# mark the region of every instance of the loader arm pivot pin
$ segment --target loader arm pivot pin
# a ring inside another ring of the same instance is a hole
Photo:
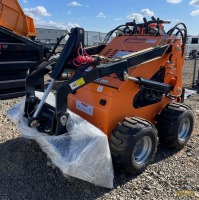
[[[125,70],[124,75],[124,80],[129,80],[139,83],[139,79],[134,77],[129,76],[127,72]]]

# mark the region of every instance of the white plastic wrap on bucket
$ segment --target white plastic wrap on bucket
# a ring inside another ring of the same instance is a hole
[[[27,119],[23,117],[25,98],[22,101],[15,105],[7,112],[8,116],[16,125],[18,130],[23,137],[30,139],[34,139],[40,146],[45,153],[46,153],[56,167],[57,166],[63,173],[63,174],[75,177],[95,184],[96,185],[109,188],[113,188],[113,180],[114,176],[109,146],[107,136],[102,132],[94,126],[79,116],[69,110],[68,111],[70,118],[67,124],[68,133],[58,136],[50,136],[45,133],[38,132],[36,128],[30,128],[27,124]],[[54,104],[54,95],[50,94],[46,102],[52,105]],[[41,92],[36,95],[41,97]]]

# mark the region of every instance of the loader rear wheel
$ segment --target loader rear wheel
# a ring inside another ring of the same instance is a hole
[[[154,157],[157,147],[158,142],[157,131],[153,125],[147,121],[140,118],[133,117],[131,118],[125,118],[122,123],[118,123],[117,127],[113,131],[110,140],[110,148],[114,167],[125,172],[133,174],[138,174],[144,171],[149,164],[150,164]]]
[[[182,149],[187,143],[192,133],[194,124],[194,117],[193,113],[190,108],[187,105],[178,103],[172,103],[165,107],[157,118],[157,126],[160,143],[169,148]]]

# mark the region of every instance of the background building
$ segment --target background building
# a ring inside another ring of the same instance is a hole
[[[36,28],[38,35],[35,40],[44,44],[47,46],[52,46],[57,43],[58,39],[65,33],[65,30],[61,30],[50,28]],[[106,35],[106,33],[97,32],[91,31],[85,31],[85,40],[84,42],[85,46],[91,46],[96,45],[104,41],[104,39]],[[66,42],[67,41],[63,39],[60,44],[60,46],[64,46],[64,45]]]
[[[186,41],[186,55],[190,55],[189,54],[192,50],[196,50],[199,51],[199,34],[198,36],[194,36],[188,35]]]

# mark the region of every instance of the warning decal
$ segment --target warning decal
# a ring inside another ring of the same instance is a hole
[[[73,82],[69,84],[72,90],[73,90],[85,84],[85,82],[83,78],[82,78],[78,79],[78,80]]]

